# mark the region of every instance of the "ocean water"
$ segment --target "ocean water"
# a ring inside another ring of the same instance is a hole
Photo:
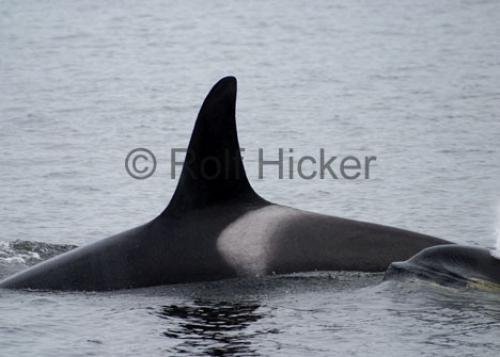
[[[500,203],[500,86],[500,3],[496,1],[278,1],[274,2],[174,1],[0,1],[0,226],[0,278],[67,250],[100,239],[149,220],[163,210],[176,187],[176,180],[170,178],[170,149],[186,147],[200,104],[213,83],[227,74],[238,77],[237,121],[241,146],[246,148],[245,163],[251,182],[258,193],[271,201],[317,212],[402,227],[462,243],[494,248],[500,223],[497,214]],[[500,347],[500,299],[498,294],[449,289],[418,281],[381,283],[381,274],[315,273],[162,287],[111,293],[63,293],[0,291],[0,356],[273,355],[496,356]],[[266,168],[264,178],[258,178],[256,151],[261,147],[268,159],[277,159],[279,148],[293,149],[294,157],[316,155],[321,148],[331,156],[377,156],[368,179],[279,179],[276,170]],[[137,146],[150,149],[158,160],[157,170],[149,179],[131,179],[123,166],[126,155]]]

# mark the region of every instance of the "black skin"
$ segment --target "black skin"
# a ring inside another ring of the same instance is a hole
[[[490,250],[484,248],[456,245],[455,244],[432,247],[425,249],[406,261],[402,262],[396,262],[391,264],[385,275],[385,280],[394,279],[400,279],[410,276],[434,281],[444,285],[467,286],[472,280],[476,280],[488,282],[496,284],[500,284],[500,260],[492,255]]]
[[[50,259],[0,282],[2,288],[97,291],[144,287],[157,285],[221,279],[234,277],[321,270],[348,270],[378,272],[385,270],[391,262],[408,258],[425,248],[450,242],[441,239],[400,229],[297,210],[268,202],[255,193],[249,183],[241,160],[235,121],[236,78],[226,76],[212,88],[202,106],[190,142],[183,170],[176,190],[167,208],[155,219],[144,225]]]

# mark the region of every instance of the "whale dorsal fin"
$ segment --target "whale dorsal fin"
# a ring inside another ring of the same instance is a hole
[[[186,155],[181,175],[175,192],[166,210],[168,212],[202,208],[212,205],[235,201],[248,200],[246,201],[262,200],[254,191],[250,185],[243,166],[237,135],[235,113],[237,83],[235,77],[225,77],[215,84],[207,96],[199,112]]]

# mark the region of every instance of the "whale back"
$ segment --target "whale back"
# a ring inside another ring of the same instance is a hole
[[[398,278],[404,278],[410,276],[421,278],[434,281],[443,285],[454,285],[471,286],[471,282],[477,286],[477,282],[487,282],[491,284],[496,284],[500,289],[500,259],[494,257],[488,249],[479,247],[465,246],[453,244],[435,246],[424,249],[417,254],[406,261],[400,262],[393,262],[385,274],[385,279]]]

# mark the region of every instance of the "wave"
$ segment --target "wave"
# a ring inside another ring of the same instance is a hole
[[[0,241],[0,279],[8,276],[40,262],[44,261],[54,256],[64,253],[77,247],[76,245],[66,244],[55,244],[42,242],[32,241],[14,240],[16,241]]]

